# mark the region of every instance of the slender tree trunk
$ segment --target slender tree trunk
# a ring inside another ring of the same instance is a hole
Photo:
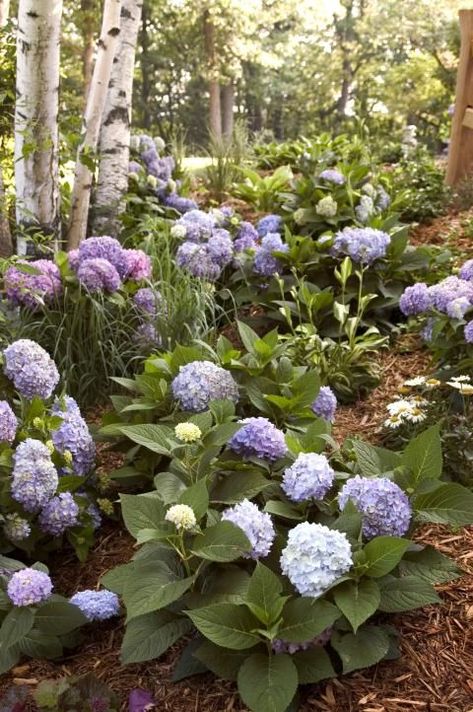
[[[58,167],[58,112],[60,35],[62,8],[62,0],[20,0],[18,15],[16,100],[15,121],[15,157],[16,213],[18,227],[27,229],[33,226],[57,243],[60,229]],[[27,252],[27,240],[19,237],[17,246],[19,255]]]
[[[212,135],[218,139],[222,137],[222,124],[220,94],[220,87],[218,79],[218,68],[216,60],[215,39],[215,29],[209,11],[205,9],[203,20],[204,41],[207,58],[207,67],[209,79],[209,129]]]
[[[9,18],[10,4],[10,0],[0,0],[0,27],[3,27],[7,22]]]
[[[222,114],[222,129],[223,135],[226,140],[230,140],[233,134],[234,122],[234,98],[235,92],[233,83],[228,84],[223,86],[221,92]]]
[[[118,235],[121,226],[119,215],[125,209],[123,200],[127,189],[132,99],[136,47],[143,4],[143,0],[122,0],[120,36],[117,52],[115,57],[99,139],[99,153],[100,159],[98,180],[94,198],[94,203],[92,229],[94,234]]]
[[[2,167],[0,163],[0,257],[9,257],[13,252],[13,247],[8,215],[8,207],[5,192],[3,178]],[[9,18],[9,8],[10,0],[0,0],[0,29],[5,26]]]
[[[97,58],[95,65],[86,108],[83,125],[82,140],[78,150],[71,204],[71,213],[68,237],[68,249],[75,249],[86,236],[93,176],[89,162],[97,147],[102,118],[107,98],[107,92],[120,31],[120,20],[121,0],[105,0],[104,5],[102,27]]]
[[[82,67],[84,87],[83,90],[85,103],[87,100],[93,73],[93,64],[95,48],[95,16],[96,4],[95,0],[81,0],[81,6],[82,26],[81,26],[83,45],[82,56]]]
[[[151,125],[150,98],[151,93],[150,74],[150,61],[149,52],[150,42],[148,30],[148,26],[150,18],[150,9],[148,0],[144,0],[142,11],[142,20],[140,34],[141,53],[140,58],[141,82],[141,93],[142,115],[143,127],[149,129]]]

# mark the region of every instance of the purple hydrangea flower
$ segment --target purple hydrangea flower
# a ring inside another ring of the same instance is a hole
[[[197,210],[198,208],[197,204],[194,200],[180,196],[176,193],[171,193],[164,198],[164,204],[168,207],[177,211],[182,214],[186,213],[192,210]]]
[[[151,279],[152,273],[152,266],[150,257],[146,253],[141,250],[135,249],[128,249],[123,251],[126,263],[126,271],[124,278],[138,281],[146,279]]]
[[[97,529],[101,526],[102,522],[102,516],[98,507],[93,503],[91,503],[85,512],[89,515],[91,519],[91,523],[93,530]]]
[[[149,349],[153,347],[157,348],[161,348],[163,343],[161,336],[153,323],[145,321],[138,325],[136,332],[138,339],[145,348]]]
[[[221,268],[223,268],[231,262],[233,255],[233,244],[229,233],[225,229],[220,229],[214,231],[207,243],[207,250],[211,260],[217,264]]]
[[[256,245],[259,237],[257,231],[251,223],[244,221],[240,223],[240,225],[234,243],[235,252],[241,252],[247,249],[253,249]]]
[[[183,216],[176,221],[174,228],[179,226],[185,229],[185,239],[192,242],[200,242],[208,239],[211,235],[215,226],[215,217],[198,209],[186,212]]]
[[[472,306],[470,300],[465,297],[460,297],[449,302],[446,307],[446,311],[447,315],[451,318],[458,319],[463,319],[465,314]]]
[[[256,229],[260,237],[263,237],[269,233],[278,233],[282,227],[282,219],[279,215],[271,214],[260,219],[256,225]]]
[[[470,344],[472,344],[473,342],[473,320],[467,323],[464,328],[464,333],[465,341]]]
[[[459,272],[459,277],[464,280],[469,281],[473,281],[473,258],[465,262],[461,268]]]
[[[409,529],[412,512],[408,497],[398,485],[384,477],[370,478],[357,475],[346,482],[339,494],[338,499],[340,508],[343,509],[350,499],[362,515],[363,521],[363,535],[368,539],[384,535],[402,537]]]
[[[159,291],[145,286],[137,291],[134,296],[134,302],[138,309],[151,316],[156,316],[163,303],[163,299]]]
[[[31,533],[31,527],[28,521],[16,513],[11,514],[7,514],[3,526],[3,530],[6,538],[15,543],[27,539]]]
[[[77,272],[77,276],[80,282],[91,292],[97,292],[104,291],[112,293],[118,290],[121,285],[121,279],[116,269],[108,260],[101,258],[95,258],[91,259],[86,259],[81,262]]]
[[[285,470],[282,482],[282,489],[291,501],[298,502],[312,499],[321,500],[325,496],[330,489],[334,480],[335,474],[327,459],[324,455],[313,453],[300,453],[292,466]]]
[[[137,174],[141,172],[142,168],[140,164],[136,161],[130,161],[129,164],[128,169],[128,173],[131,174]]]
[[[286,546],[282,552],[280,562],[282,573],[288,577],[294,587],[301,596],[312,597],[317,597],[324,593],[335,581],[349,571],[353,563],[350,544],[345,534],[317,523],[304,522],[290,530]]]
[[[251,417],[239,421],[243,426],[237,431],[229,441],[228,446],[236,453],[245,458],[250,458],[255,457],[272,461],[278,460],[287,453],[287,448],[285,440],[284,433],[278,429],[266,418],[261,417]]]
[[[201,412],[207,409],[210,401],[227,399],[237,402],[239,397],[238,387],[229,371],[209,361],[194,361],[181,367],[178,374],[173,380],[171,385],[174,398],[178,400],[183,410],[194,412]]]
[[[338,185],[343,185],[345,182],[345,178],[341,172],[335,169],[326,169],[320,173],[319,178],[331,183]]]
[[[194,276],[211,281],[215,280],[220,276],[221,268],[212,258],[207,245],[203,245],[192,242],[184,242],[178,249],[176,256],[176,262],[178,266],[186,270]]]
[[[19,394],[27,399],[31,399],[37,396],[43,399],[49,398],[59,382],[59,373],[54,362],[46,351],[37,343],[28,339],[19,339],[6,348],[3,353],[4,359],[3,369],[5,374],[13,383]]]
[[[56,264],[48,260],[42,259],[30,262],[22,261],[17,263],[37,270],[37,274],[26,273],[14,265],[10,266],[5,272],[4,281],[7,299],[14,304],[34,310],[43,304],[51,303],[62,291],[62,284],[60,271]]]
[[[473,303],[473,283],[459,278],[455,276],[449,276],[437,284],[429,288],[429,293],[432,300],[433,306],[441,312],[446,313],[449,304],[453,301],[462,297]]]
[[[27,606],[38,604],[48,599],[51,595],[53,587],[50,577],[44,572],[31,568],[25,568],[13,573],[8,583],[7,590],[8,596],[14,605],[18,607]]]
[[[28,438],[19,444],[13,456],[13,468],[11,486],[11,495],[13,499],[23,505],[24,509],[29,512],[35,512],[45,506],[55,493],[59,482],[58,473],[52,461],[49,449],[41,441]]]
[[[156,145],[153,138],[148,135],[143,134],[138,137],[138,142],[139,150],[142,154],[144,151],[152,149],[156,152]]]
[[[282,265],[279,259],[272,254],[275,251],[286,253],[289,249],[288,245],[284,244],[279,234],[269,233],[263,237],[260,245],[257,249],[254,258],[253,271],[263,276],[271,276],[282,270]]]
[[[103,621],[120,614],[120,605],[118,595],[112,592],[105,590],[100,591],[92,590],[86,590],[75,593],[69,600],[70,603],[78,607],[89,621]]]
[[[258,507],[247,499],[245,499],[234,506],[225,510],[222,514],[222,520],[231,522],[242,530],[247,537],[252,547],[252,551],[244,555],[245,558],[250,558],[257,559],[266,557],[269,553],[276,535],[275,530],[270,515],[259,510]]]
[[[78,506],[70,492],[64,492],[54,497],[47,502],[43,508],[39,516],[39,524],[42,531],[54,536],[59,536],[65,532],[68,528],[72,528],[78,524],[80,511]]]
[[[420,282],[405,289],[400,299],[400,309],[404,315],[408,316],[420,314],[431,308],[433,301],[428,287],[424,282]]]
[[[51,433],[52,440],[57,451],[63,454],[69,452],[72,457],[72,468],[74,473],[80,476],[85,476],[91,471],[95,462],[95,445],[86,422],[82,416],[78,405],[74,399],[65,395],[61,400],[57,400],[51,410],[52,415],[61,417],[63,421],[61,425]]]
[[[86,260],[99,258],[106,260],[114,266],[121,278],[125,276],[127,269],[127,263],[124,251],[119,241],[114,238],[107,236],[91,237],[81,242],[79,248],[79,259],[81,263]]]
[[[73,249],[68,252],[68,258],[69,266],[72,271],[76,272],[79,267],[80,263],[80,256],[79,249]]]
[[[16,416],[8,402],[4,400],[0,400],[0,442],[6,442],[10,444],[15,440],[18,423]]]
[[[331,250],[331,254],[338,257],[348,255],[353,261],[357,263],[370,265],[375,261],[385,256],[388,247],[390,243],[390,236],[386,233],[376,229],[368,228],[347,227],[335,235],[334,241]]]
[[[337,399],[332,389],[328,386],[322,386],[320,389],[318,394],[311,407],[315,414],[320,417],[331,423],[333,423],[335,419],[335,415],[337,407]]]

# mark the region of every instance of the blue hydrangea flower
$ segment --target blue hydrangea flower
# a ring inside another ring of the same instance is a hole
[[[388,209],[391,203],[391,199],[388,193],[385,191],[383,187],[379,187],[378,190],[376,205],[377,209],[382,212]]]
[[[473,259],[469,259],[464,263],[459,272],[459,277],[464,280],[469,281],[473,281]]]
[[[63,421],[61,425],[51,433],[52,440],[57,451],[63,454],[67,451],[72,454],[72,468],[74,473],[80,476],[85,476],[91,471],[95,462],[95,445],[86,422],[82,416],[78,405],[73,398],[66,396],[61,399],[56,400],[51,410],[52,415],[61,417]]]
[[[289,532],[287,544],[282,553],[280,560],[282,573],[288,577],[292,584],[301,596],[312,597],[317,597],[324,593],[335,581],[349,571],[353,563],[350,544],[345,534],[316,523],[303,522]]]
[[[12,381],[19,394],[28,399],[32,399],[36,396],[45,399],[49,398],[59,382],[59,373],[54,362],[46,351],[37,343],[28,339],[19,339],[6,348],[3,353],[4,359],[4,373]]]
[[[128,167],[128,173],[131,174],[139,174],[142,170],[142,168],[140,164],[136,161],[130,161]]]
[[[92,590],[86,590],[75,593],[69,600],[70,603],[78,607],[89,621],[103,621],[118,615],[120,611],[120,605],[118,595],[112,592],[105,590],[100,591]]]
[[[31,533],[31,527],[28,521],[18,514],[14,513],[12,514],[7,514],[3,526],[3,530],[6,538],[15,543],[28,538]]]
[[[121,285],[121,280],[118,271],[108,260],[100,258],[82,260],[76,273],[77,277],[81,284],[91,292],[99,292],[104,291],[112,293],[118,290]]]
[[[364,223],[368,222],[368,221],[371,216],[375,212],[375,208],[373,200],[369,195],[363,195],[360,199],[359,205],[355,208],[355,214],[358,221]]]
[[[473,303],[473,283],[459,278],[455,276],[449,276],[437,284],[429,288],[429,292],[434,307],[441,312],[446,313],[449,304],[456,299],[463,297]]]
[[[218,266],[222,268],[229,264],[233,256],[233,244],[229,233],[225,229],[220,229],[214,231],[207,244],[208,253],[213,262],[215,262]]]
[[[431,308],[433,303],[432,297],[428,287],[424,282],[419,282],[405,289],[400,299],[400,309],[404,315],[408,316],[421,314]]]
[[[429,343],[432,341],[433,335],[433,330],[435,323],[434,318],[429,318],[420,332],[420,335],[424,342]]]
[[[256,226],[256,229],[259,236],[262,237],[269,233],[277,233],[281,230],[282,226],[282,218],[278,215],[273,214],[269,214],[259,220]]]
[[[390,243],[390,236],[386,233],[376,229],[368,228],[347,227],[335,235],[334,241],[331,250],[331,254],[338,257],[347,255],[356,263],[369,265],[386,255],[387,249]]]
[[[192,242],[184,242],[178,249],[176,256],[176,262],[178,266],[186,270],[194,276],[211,281],[217,280],[221,273],[221,268],[212,258],[209,252],[207,245],[203,244],[199,244]]]
[[[363,535],[368,539],[384,535],[401,537],[408,531],[411,519],[412,512],[408,497],[398,485],[384,477],[374,478],[362,477],[358,475],[347,481],[341,490],[338,499],[341,511],[350,499],[362,515],[363,521]]]
[[[85,512],[89,515],[91,519],[91,523],[93,530],[97,529],[101,526],[102,522],[102,516],[99,509],[95,504],[96,503],[91,503]]]
[[[256,246],[258,239],[258,232],[250,222],[242,221],[239,226],[234,243],[235,252],[241,252],[247,249],[251,249]]]
[[[334,627],[330,626],[313,639],[300,643],[289,643],[280,639],[275,639],[272,643],[272,649],[274,653],[279,654],[287,653],[292,655],[300,651],[312,649],[318,646],[325,646],[330,641]]]
[[[245,458],[250,458],[254,457],[274,461],[279,459],[287,453],[287,446],[285,440],[284,433],[271,423],[267,418],[261,417],[251,417],[239,421],[243,425],[233,436],[227,445],[236,453]]]
[[[35,512],[45,506],[55,493],[59,482],[58,473],[52,461],[49,449],[39,440],[29,438],[19,444],[13,456],[13,468],[11,486],[11,495],[13,499],[23,505],[24,509],[29,512]]]
[[[311,407],[315,414],[329,422],[333,423],[335,419],[335,415],[337,407],[337,399],[332,389],[328,386],[322,386],[320,389],[318,394]]]
[[[67,529],[77,525],[80,511],[78,506],[70,492],[64,492],[54,497],[45,504],[39,516],[39,525],[42,531],[54,536],[59,536],[64,533]]]
[[[180,196],[174,192],[167,195],[164,199],[164,204],[169,208],[173,209],[182,214],[198,209],[197,203],[194,200]]]
[[[53,587],[50,577],[44,572],[31,568],[25,568],[13,573],[8,583],[7,590],[8,596],[14,605],[18,607],[27,606],[38,604],[48,599],[51,595]]]
[[[470,344],[473,343],[473,320],[467,323],[464,328],[464,333],[465,341]]]
[[[18,423],[16,416],[8,402],[4,400],[0,400],[0,442],[6,442],[10,444],[15,440]]]
[[[326,169],[321,172],[319,178],[336,185],[343,185],[345,182],[345,178],[341,172],[335,169]]]
[[[125,277],[127,270],[127,263],[123,248],[117,239],[107,236],[91,237],[81,242],[79,248],[79,263],[81,264],[87,260],[103,259],[113,265],[121,278]]]
[[[135,294],[133,299],[136,306],[143,312],[151,316],[155,317],[163,303],[163,299],[161,293],[157,290],[147,287],[145,287],[138,290]]]
[[[284,244],[279,234],[269,233],[262,238],[260,246],[257,248],[254,259],[253,268],[254,272],[263,276],[271,276],[281,271],[282,267],[280,260],[272,254],[275,251],[286,253],[289,249],[288,245]]]
[[[239,397],[237,385],[229,371],[209,361],[194,361],[180,367],[179,373],[174,379],[171,386],[174,397],[185,411],[198,412],[206,410],[211,400],[223,400],[227,399],[237,402]]]
[[[266,557],[269,553],[276,534],[270,515],[259,510],[258,507],[247,499],[226,510],[222,513],[222,520],[231,522],[242,530],[245,534],[250,542],[252,549],[250,553],[243,555],[247,558],[257,559]]]
[[[300,453],[291,467],[287,468],[284,472],[282,483],[282,488],[286,495],[293,501],[298,502],[313,499],[319,500],[323,499],[332,486],[334,480],[335,474],[327,459],[324,455],[313,453]]]
[[[453,300],[447,304],[446,309],[446,314],[450,317],[456,319],[463,319],[465,314],[472,306],[470,300],[465,297],[460,297]]]
[[[200,242],[208,239],[211,235],[213,230],[216,225],[214,216],[198,209],[186,212],[183,216],[176,221],[175,226],[182,226],[185,230],[184,237],[191,242]]]

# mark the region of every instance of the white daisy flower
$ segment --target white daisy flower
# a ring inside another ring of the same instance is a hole
[[[425,384],[427,379],[423,376],[416,376],[416,377],[406,380],[403,385],[406,386],[415,387],[420,386]]]
[[[452,377],[449,382],[446,382],[450,385],[452,383],[466,383],[471,381],[471,377],[467,375],[461,375],[457,377]]]

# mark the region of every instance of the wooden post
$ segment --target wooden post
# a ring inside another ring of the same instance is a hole
[[[452,123],[446,178],[446,184],[453,186],[473,172],[473,123],[472,119],[473,111],[473,10],[464,9],[459,11],[461,37],[461,48],[457,75],[455,108]]]

